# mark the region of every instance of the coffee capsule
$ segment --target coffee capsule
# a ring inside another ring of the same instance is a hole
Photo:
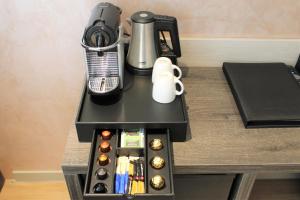
[[[163,148],[163,144],[161,139],[153,139],[150,143],[150,148],[153,150],[157,151],[162,149]]]
[[[106,193],[107,191],[107,189],[104,183],[99,183],[95,184],[94,188],[92,189],[94,189],[94,193]]]
[[[107,155],[105,154],[101,154],[98,158],[98,163],[100,166],[104,166],[108,164],[109,163],[109,159]]]
[[[100,147],[99,147],[101,152],[106,153],[108,153],[111,149],[110,143],[107,141],[103,141],[100,143]]]
[[[165,184],[165,181],[163,177],[159,175],[154,175],[156,176],[152,177],[150,183],[152,187],[153,188],[157,190],[162,190],[160,189],[164,188]]]
[[[112,133],[108,130],[103,130],[101,133],[102,139],[105,140],[110,140],[110,139],[112,135]]]
[[[153,168],[156,169],[160,169],[164,167],[165,165],[165,160],[159,156],[156,156],[152,158],[150,163]]]
[[[98,179],[103,180],[107,178],[108,174],[106,169],[104,168],[100,168],[96,171],[96,175]]]

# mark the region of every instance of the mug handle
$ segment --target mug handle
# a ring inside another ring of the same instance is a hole
[[[177,95],[179,95],[183,94],[184,90],[184,88],[183,84],[179,79],[175,79],[174,81],[176,85],[176,83],[180,85],[181,89],[179,92],[176,88],[175,94]]]
[[[172,64],[173,69],[177,69],[175,70],[178,71],[178,76],[175,77],[179,79],[182,77],[182,73],[181,69],[177,66]]]

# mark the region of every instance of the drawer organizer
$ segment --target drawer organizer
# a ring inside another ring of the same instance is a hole
[[[174,198],[173,177],[173,173],[172,169],[173,165],[172,154],[172,147],[170,141],[169,129],[142,129],[144,133],[143,145],[136,147],[130,147],[121,145],[121,133],[124,129],[99,129],[94,131],[90,154],[87,176],[84,189],[84,199],[89,200],[103,199],[107,200],[114,199],[130,199],[145,200],[149,199],[166,200]],[[120,162],[124,158],[128,164],[127,167],[122,168]],[[135,170],[127,170],[128,173],[124,175],[121,169],[127,169],[133,166]],[[110,137],[103,137],[103,131],[109,131],[111,135]],[[154,148],[152,144],[159,142],[158,148]],[[135,190],[138,184],[139,191]],[[120,178],[119,174],[122,174],[122,178]],[[130,160],[135,158],[138,160]]]

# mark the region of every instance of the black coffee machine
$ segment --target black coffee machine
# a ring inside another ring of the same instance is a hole
[[[95,98],[99,99],[118,94],[123,87],[124,77],[124,46],[122,38],[123,36],[123,30],[120,17],[122,11],[120,8],[112,4],[106,2],[104,3],[99,3],[93,10],[87,26],[84,32],[81,45],[85,48],[86,67],[87,83],[87,89],[89,94]]]

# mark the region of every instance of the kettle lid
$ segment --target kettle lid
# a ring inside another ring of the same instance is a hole
[[[155,21],[155,16],[152,12],[146,11],[139,11],[135,13],[131,16],[131,20],[136,23],[150,23]]]

